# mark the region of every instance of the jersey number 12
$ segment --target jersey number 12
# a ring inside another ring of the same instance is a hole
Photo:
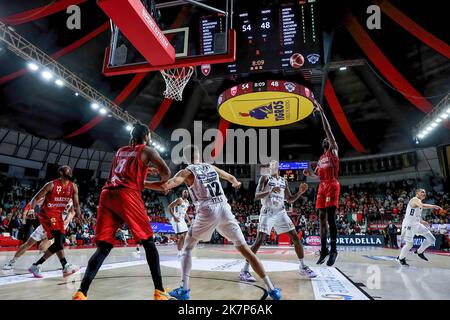
[[[211,183],[206,185],[206,186],[211,197],[217,197],[221,195],[222,195],[220,188],[220,186],[218,182],[213,182]]]

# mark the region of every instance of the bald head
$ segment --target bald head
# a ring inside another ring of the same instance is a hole
[[[426,193],[425,189],[421,188],[417,188],[419,189],[416,189],[416,197],[422,200],[425,199],[426,195]]]

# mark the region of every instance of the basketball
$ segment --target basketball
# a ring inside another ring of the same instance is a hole
[[[290,58],[290,64],[293,68],[297,69],[301,68],[304,64],[304,56],[299,53],[294,53]]]

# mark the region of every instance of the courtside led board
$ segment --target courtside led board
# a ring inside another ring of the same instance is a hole
[[[305,118],[311,114],[314,108],[313,102],[314,98],[313,92],[306,87],[296,83],[278,80],[269,80],[261,82],[251,82],[238,85],[227,90],[219,96],[218,105],[218,110],[221,117],[229,122],[245,126],[254,127],[275,127],[287,125],[297,122]]]

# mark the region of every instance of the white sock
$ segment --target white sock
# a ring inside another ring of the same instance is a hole
[[[267,289],[270,291],[274,290],[274,287],[268,275],[266,275],[263,279]]]
[[[189,282],[190,272],[192,268],[192,261],[191,250],[186,249],[183,254],[181,258],[182,274],[183,272],[181,285],[185,291],[189,289]]]
[[[403,259],[405,258],[407,254],[413,246],[413,242],[407,242],[403,247],[401,250],[399,257],[399,259]]]
[[[249,272],[249,262],[247,261],[246,260],[243,269],[242,267],[242,272]]]
[[[303,259],[299,259],[300,265],[301,268],[305,268],[305,265]]]

